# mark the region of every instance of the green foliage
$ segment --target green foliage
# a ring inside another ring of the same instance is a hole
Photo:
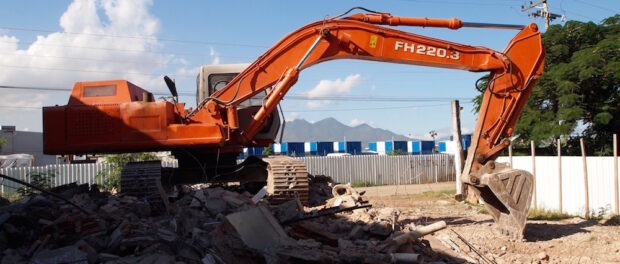
[[[56,172],[53,170],[49,170],[42,172],[33,172],[28,175],[28,178],[30,178],[30,184],[45,190],[51,188],[53,179],[56,177]],[[38,190],[28,187],[24,186],[17,189],[17,192],[21,197],[40,193]]]
[[[7,143],[6,139],[4,137],[0,136],[0,150],[1,150],[3,145]]]
[[[396,150],[392,150],[387,153],[388,156],[405,155],[407,155],[407,153],[402,150],[398,149],[394,149]]]
[[[134,153],[112,154],[104,156],[106,164],[111,164],[112,168],[107,174],[102,172],[97,175],[97,178],[103,180],[103,187],[107,190],[115,190],[120,191],[121,170],[127,163],[132,162],[147,161],[158,160],[158,157],[154,153],[148,152],[144,152],[140,153]]]
[[[531,220],[544,220],[555,221],[571,218],[574,217],[570,215],[565,213],[562,213],[558,211],[545,209],[543,208],[533,208],[529,210],[528,219]]]
[[[554,139],[563,138],[565,142],[564,150],[571,155],[579,155],[579,137],[585,137],[588,154],[607,155],[611,154],[611,135],[620,131],[620,118],[613,118],[620,116],[620,14],[606,19],[600,24],[589,22],[568,21],[563,25],[552,25],[543,35],[543,45],[546,50],[544,73],[535,86],[516,126],[514,133],[520,136],[514,147],[526,147],[530,140],[534,140],[539,148],[555,148]],[[473,101],[478,108],[482,97],[476,97]]]
[[[263,156],[267,156],[275,154],[274,153],[274,152],[271,146],[264,148],[262,154]]]
[[[383,184],[375,184],[370,181],[358,180],[357,180],[352,183],[352,187],[356,188],[363,187],[381,186]]]

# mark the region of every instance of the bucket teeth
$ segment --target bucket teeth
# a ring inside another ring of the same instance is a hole
[[[480,178],[480,186],[475,186],[479,193],[480,197],[484,200],[486,209],[493,217],[501,233],[516,239],[522,239],[523,237],[532,197],[533,181],[533,176],[527,171],[511,169],[505,169],[505,170],[493,173],[483,174]]]

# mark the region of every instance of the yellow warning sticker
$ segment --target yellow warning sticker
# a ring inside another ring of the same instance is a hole
[[[378,36],[376,35],[372,35],[370,36],[370,40],[369,44],[370,48],[376,48],[377,44],[377,42]]]

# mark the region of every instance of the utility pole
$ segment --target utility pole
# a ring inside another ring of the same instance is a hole
[[[436,147],[435,137],[438,135],[436,131],[435,130],[431,130],[430,132],[429,130],[429,135],[431,136],[433,140],[433,145],[434,143],[432,153],[435,153],[435,145]],[[421,151],[422,153],[422,150]]]
[[[533,17],[535,18],[540,17],[544,19],[545,21],[545,29],[548,29],[550,22],[551,21],[557,18],[561,18],[561,20],[565,20],[565,16],[549,12],[547,0],[541,0],[535,3],[534,4],[531,0],[529,6],[522,6],[522,7],[521,11],[524,12],[534,8],[539,9],[534,12],[528,14],[528,17]],[[542,4],[542,7],[537,5],[539,5]]]
[[[460,179],[463,168],[463,161],[462,138],[461,131],[460,114],[461,108],[458,100],[452,100],[452,114],[453,134],[453,138],[456,144],[456,150],[454,160],[455,160],[456,180],[456,194],[462,197],[463,193],[466,192],[464,183],[463,185]]]

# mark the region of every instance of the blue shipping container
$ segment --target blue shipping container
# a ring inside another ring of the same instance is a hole
[[[375,142],[369,142],[368,145],[368,149],[371,151],[377,152],[377,143]]]
[[[413,140],[415,141],[411,141],[412,146],[411,153],[412,154],[420,154],[421,150],[421,146],[420,141],[419,141]]]
[[[337,149],[334,149],[334,152],[340,153],[344,153],[345,151],[345,142],[341,141],[340,142],[336,142],[337,144]]]
[[[305,142],[287,142],[287,152],[286,152],[288,156],[292,156],[301,157],[305,156],[304,143]]]
[[[252,149],[252,153],[249,155],[257,156],[261,156],[263,155],[264,147],[251,147],[253,148],[248,148],[249,150]]]
[[[462,135],[462,142],[463,150],[467,150],[467,149],[471,144],[472,139],[472,135],[470,134],[466,134],[468,135]]]
[[[446,142],[444,141],[440,141],[438,144],[438,152],[441,153],[445,153],[447,151],[446,146]]]
[[[396,151],[394,152],[399,151],[403,153],[407,153],[408,151],[408,147],[407,149],[408,142],[406,141],[394,141],[393,144],[393,150]]]
[[[393,142],[391,141],[386,141],[384,142],[385,148],[385,152],[388,153],[392,151],[393,149]]]
[[[423,154],[432,154],[435,147],[435,142],[433,141],[421,141],[422,153]]]
[[[349,141],[351,142],[346,142],[346,152],[351,154],[354,155],[361,155],[362,153],[362,145],[360,141]]]
[[[317,142],[317,155],[321,156],[325,156],[330,153],[334,153],[334,142]]]

